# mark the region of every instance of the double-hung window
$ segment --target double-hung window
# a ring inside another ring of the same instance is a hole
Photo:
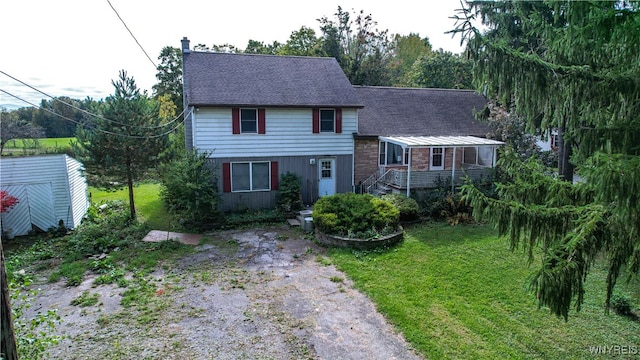
[[[258,133],[258,113],[257,109],[246,109],[242,108],[244,109],[240,109],[240,121],[241,133]]]
[[[320,109],[320,132],[335,132],[335,109]]]
[[[270,162],[238,162],[236,163],[231,163],[231,190],[234,192],[259,191],[270,190],[271,181],[270,166]]]
[[[433,170],[444,170],[444,148],[442,147],[432,147],[431,149],[430,164],[430,169]]]

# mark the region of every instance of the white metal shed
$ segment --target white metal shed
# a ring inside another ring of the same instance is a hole
[[[12,236],[19,236],[28,234],[32,230],[46,230],[53,226],[58,226],[60,219],[67,228],[74,228],[79,225],[85,215],[90,204],[87,183],[81,172],[83,165],[68,155],[53,155],[22,157],[0,157],[0,189],[7,191],[9,195],[18,198],[19,203],[7,212],[2,214],[2,228]]]

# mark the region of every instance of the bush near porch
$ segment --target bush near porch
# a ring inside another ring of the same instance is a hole
[[[342,193],[323,197],[314,204],[313,217],[314,224],[318,230],[326,234],[350,238],[371,239],[390,234],[397,231],[399,224],[399,210],[390,202],[367,194]]]

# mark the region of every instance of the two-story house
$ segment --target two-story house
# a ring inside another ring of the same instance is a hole
[[[305,203],[312,203],[320,196],[352,191],[354,175],[354,133],[358,132],[357,109],[363,107],[353,87],[335,59],[324,58],[216,53],[190,51],[188,38],[182,39],[186,148],[211,152],[210,159],[218,174],[218,187],[222,193],[222,210],[234,210],[244,208],[265,208],[274,207],[280,174],[297,173],[302,179],[302,198]]]

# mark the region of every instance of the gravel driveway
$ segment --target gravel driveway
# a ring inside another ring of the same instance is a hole
[[[194,253],[169,266],[165,265],[152,274],[152,284],[157,288],[156,295],[148,305],[124,309],[120,303],[124,290],[113,285],[94,287],[89,277],[79,287],[65,288],[63,283],[44,284],[33,310],[44,311],[52,307],[58,308],[64,322],[55,329],[67,337],[50,352],[51,358],[62,359],[420,359],[375,309],[374,304],[352,286],[351,282],[322,256],[323,250],[305,238],[302,233],[283,226],[262,231],[240,230],[209,234]],[[68,305],[83,291],[100,294],[100,301],[96,306],[82,307]]]

